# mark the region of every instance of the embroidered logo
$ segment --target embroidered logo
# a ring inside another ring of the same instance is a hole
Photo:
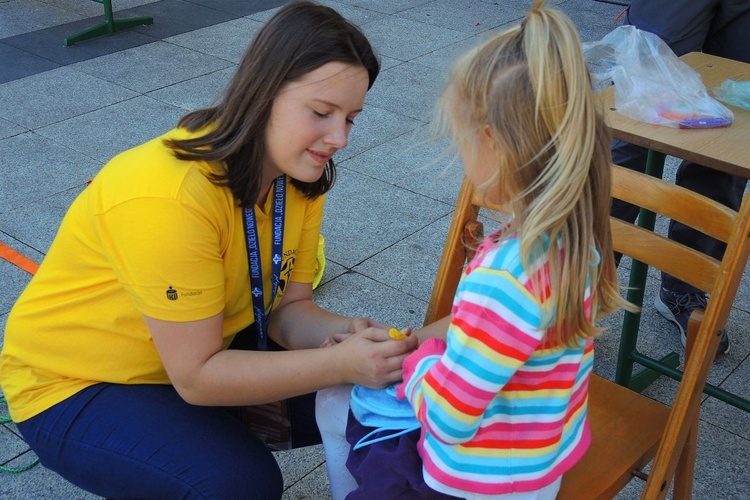
[[[168,290],[166,291],[166,295],[168,300],[174,301],[178,299],[178,292],[175,290],[170,286]]]

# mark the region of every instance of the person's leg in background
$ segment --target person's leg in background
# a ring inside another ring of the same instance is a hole
[[[722,0],[719,4],[708,35],[703,47],[703,51],[710,54],[747,63],[750,63],[750,24],[750,0]]]
[[[706,53],[750,63],[750,0],[712,2],[710,25],[701,49]],[[735,210],[739,210],[747,180],[689,162],[683,161],[678,170],[676,177],[676,184],[704,195]],[[667,274],[662,274],[662,291],[655,301],[656,308],[666,317],[678,325],[685,341],[684,333],[690,313],[696,308],[705,309],[707,301],[706,296],[699,290]],[[670,221],[668,237],[718,259],[723,257],[727,245],[676,221]],[[718,349],[719,354],[729,353],[730,349],[729,337],[725,330]]]
[[[628,15],[628,22],[640,29],[654,33],[661,37],[678,56],[695,51],[700,51],[748,62],[750,51],[748,32],[750,28],[750,0],[731,1],[709,0],[689,0],[665,2],[656,2],[645,0],[632,0]],[[730,175],[683,160],[677,172],[676,183],[722,203],[736,210],[740,205],[746,181]],[[688,319],[694,308],[705,309],[707,301],[706,295],[699,290],[667,274],[662,274],[661,289],[655,300],[656,309],[679,328],[684,345]],[[719,259],[723,257],[725,245],[717,240],[671,220],[667,237]],[[615,139],[612,152],[613,163],[644,172],[647,153],[645,149]],[[631,222],[636,218],[638,211],[618,201],[612,208],[612,215]],[[728,336],[725,331],[717,352],[724,354],[729,352],[730,346]]]
[[[679,56],[695,51],[700,51],[708,35],[718,0],[676,0],[668,2],[655,2],[651,0],[632,0],[626,16],[626,22],[642,30],[657,34]],[[643,147],[634,145],[618,139],[612,139],[612,155],[613,163],[639,172],[645,172],[648,150]],[[611,214],[616,217],[629,222],[634,222],[638,214],[638,207],[614,199]]]
[[[168,385],[131,385],[99,384],[85,389],[36,416],[17,425],[25,440],[39,457],[42,464],[76,485],[95,494],[110,498],[238,498],[263,500],[282,497],[283,483],[280,469],[272,454],[250,430],[222,408],[189,405]]]

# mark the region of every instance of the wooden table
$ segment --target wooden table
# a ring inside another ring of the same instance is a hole
[[[665,155],[670,155],[734,175],[750,179],[750,111],[738,107],[724,104],[734,112],[734,122],[728,127],[709,129],[694,129],[688,130],[650,124],[632,119],[617,112],[614,101],[614,86],[598,93],[605,117],[614,137],[650,149],[647,172],[661,177]],[[634,359],[645,357],[634,349],[641,314],[626,313],[615,381],[640,391],[658,376],[652,371],[644,369],[638,376],[632,377]],[[728,79],[739,81],[750,80],[750,64],[701,53],[689,53],[680,58],[700,74],[705,85],[709,90]],[[628,300],[642,306],[647,270],[647,266],[634,260],[631,271],[630,288]],[[750,412],[750,402],[708,384],[703,392]],[[679,356],[674,353],[661,360],[665,368],[653,367],[660,373],[673,377],[679,364]],[[653,229],[655,214],[642,212],[639,217],[639,225]],[[736,271],[741,275],[746,262]],[[750,202],[745,196],[743,207]]]
[[[632,119],[617,112],[614,103],[614,87],[610,87],[600,93],[605,119],[611,130],[614,137],[662,153],[680,158],[721,171],[750,179],[750,111],[723,103],[734,112],[734,121],[729,127],[709,129],[686,130],[650,124]],[[705,85],[709,90],[728,79],[739,81],[750,80],[750,64],[740,62],[707,54],[694,52],[685,55],[680,58],[700,74]]]

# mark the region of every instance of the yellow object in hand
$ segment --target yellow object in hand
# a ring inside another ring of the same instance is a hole
[[[393,328],[391,328],[388,333],[391,338],[395,340],[402,340],[408,337],[408,336],[397,329]]]

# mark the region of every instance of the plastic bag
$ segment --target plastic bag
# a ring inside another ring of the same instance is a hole
[[[750,110],[750,81],[743,81],[725,80],[720,87],[713,87],[712,90],[717,99],[735,106]]]
[[[698,73],[678,58],[658,36],[631,26],[620,26],[597,42],[584,44],[584,53],[594,86],[599,88],[604,83],[613,82],[615,86],[615,104],[617,111],[631,118],[653,124],[684,128],[710,128],[730,125],[733,119],[733,113],[709,94]]]

